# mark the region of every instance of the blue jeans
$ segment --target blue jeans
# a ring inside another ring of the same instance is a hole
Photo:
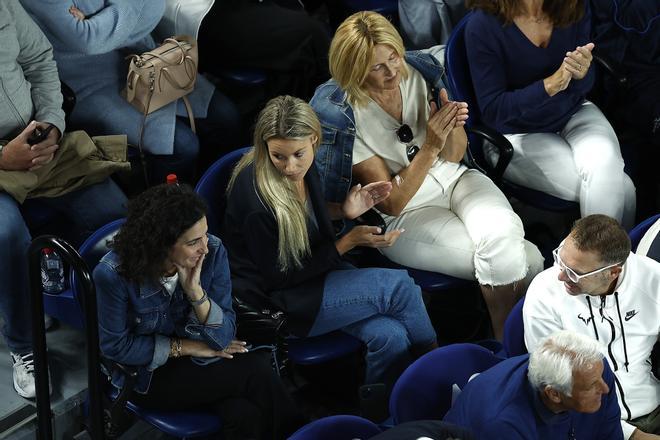
[[[11,352],[23,354],[32,351],[31,315],[29,304],[27,253],[31,240],[31,236],[19,209],[19,205],[8,193],[0,192],[0,274],[0,314],[4,319],[4,324],[1,330]],[[73,223],[80,234],[88,235],[102,225],[125,215],[126,197],[111,179],[107,179],[100,183],[82,188],[76,191],[59,197],[38,199],[42,203],[55,209]]]
[[[405,270],[398,270],[374,268],[356,269],[349,265],[350,269],[331,271],[326,277],[322,302],[309,336],[314,336],[340,329],[362,341],[367,347],[365,384],[382,382],[391,385],[411,361],[409,350],[412,346],[423,348],[429,346],[436,341],[436,335],[423,303],[420,289],[408,275]]]

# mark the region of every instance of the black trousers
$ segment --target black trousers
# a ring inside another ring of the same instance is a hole
[[[198,38],[200,55],[200,70],[213,73],[228,67],[248,67],[266,70],[271,78],[267,93],[270,97],[282,94],[297,96],[306,100],[312,96],[316,86],[329,78],[328,57],[330,34],[321,22],[311,17],[304,10],[295,10],[283,7],[270,0],[226,0],[215,3],[211,10],[203,20]]]
[[[166,364],[156,369],[147,394],[133,393],[130,400],[142,407],[161,410],[189,410],[202,407],[215,410],[222,421],[224,438],[228,440],[267,439],[283,439],[297,429],[304,421],[280,380],[270,366],[270,358],[268,352],[253,352],[244,354],[236,354],[233,359],[224,359],[208,365],[197,365],[188,357],[175,359],[171,357]]]

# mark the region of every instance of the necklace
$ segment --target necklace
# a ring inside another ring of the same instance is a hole
[[[537,24],[539,24],[547,20],[545,16],[536,17],[530,16],[530,20]]]

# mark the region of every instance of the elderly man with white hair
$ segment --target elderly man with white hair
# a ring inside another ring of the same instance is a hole
[[[599,350],[597,343],[590,338],[568,331],[561,331],[545,338],[531,354],[507,359],[477,377],[468,383],[447,415],[444,420],[472,429],[477,440],[496,439],[555,440],[559,439],[580,440],[621,440],[623,436],[619,420],[620,412],[615,391],[614,375]]]

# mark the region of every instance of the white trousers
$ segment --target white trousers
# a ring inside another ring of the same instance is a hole
[[[388,229],[404,228],[405,230],[392,247],[382,249],[383,254],[394,262],[415,268],[437,272],[464,279],[477,280],[481,284],[497,286],[510,284],[526,277],[530,279],[543,269],[543,258],[535,245],[525,240],[522,223],[503,194],[488,177],[475,170],[467,170],[443,195],[439,195],[438,206],[429,206],[406,212],[397,217],[388,217]]]
[[[629,228],[634,225],[636,203],[634,182],[624,173],[624,164],[615,132],[601,111],[591,102],[585,101],[580,108],[569,120],[563,129],[557,133],[534,133],[505,135],[514,148],[514,155],[504,174],[506,179],[518,184],[567,200],[579,202],[582,217],[592,214],[605,214],[618,220],[624,227]],[[495,161],[497,157],[497,151],[489,145],[485,152],[490,160]]]

